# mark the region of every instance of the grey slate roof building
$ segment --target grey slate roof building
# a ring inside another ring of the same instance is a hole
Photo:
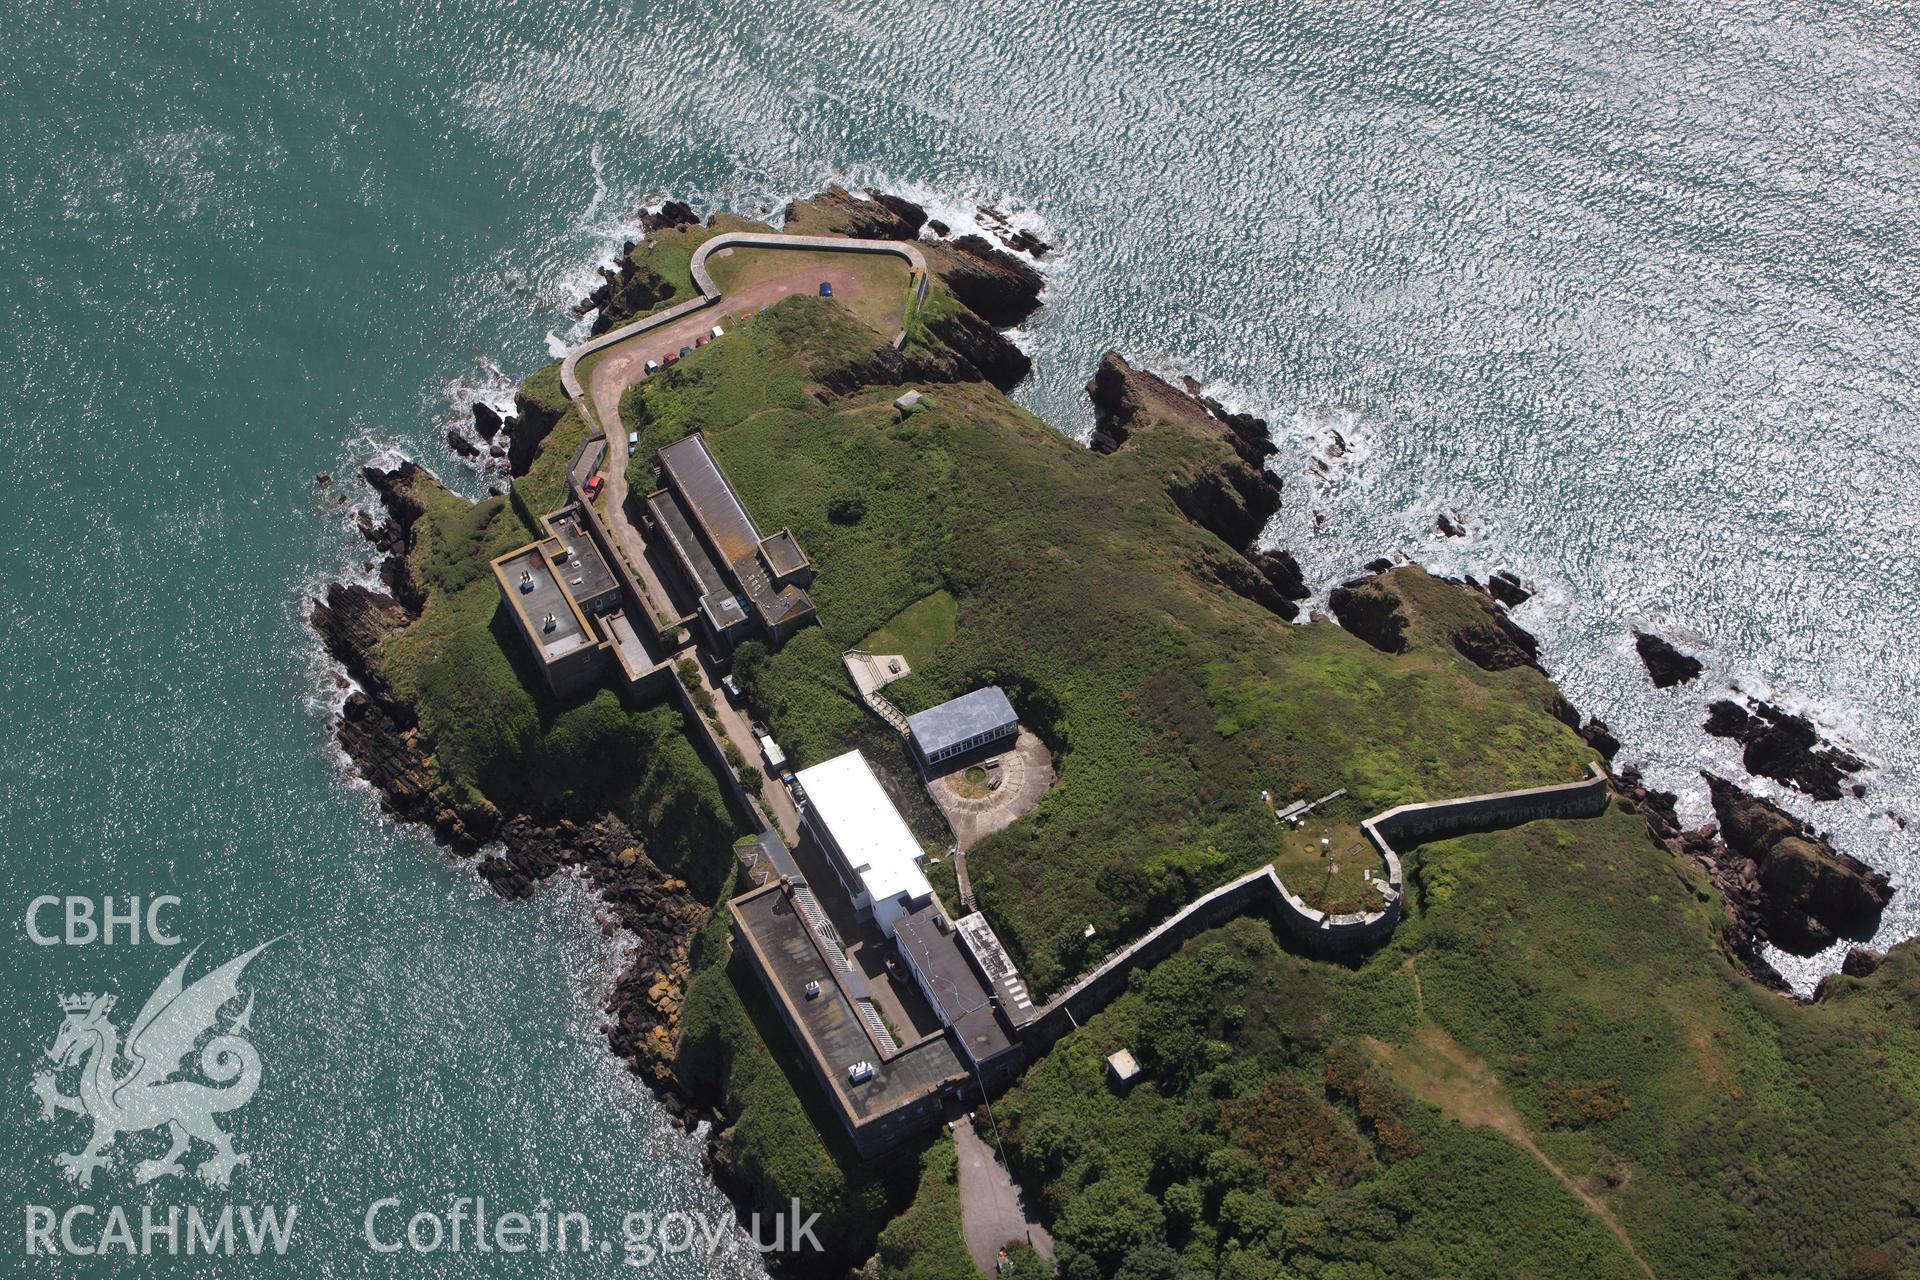
[[[916,749],[929,766],[954,758],[1016,734],[1019,727],[1018,715],[1002,689],[989,685],[908,717],[909,730]]]
[[[815,606],[805,590],[814,570],[788,529],[764,538],[698,432],[661,448],[656,457],[664,487],[648,496],[646,505],[654,532],[665,541],[698,603],[698,613],[716,647],[729,648],[749,627],[757,624],[777,641],[815,615]]]

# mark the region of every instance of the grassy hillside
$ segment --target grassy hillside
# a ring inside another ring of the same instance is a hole
[[[813,589],[824,626],[800,633],[771,661],[763,713],[803,764],[840,751],[866,721],[836,656],[890,626],[917,628],[916,601],[951,598],[953,635],[889,693],[909,712],[987,682],[1007,687],[1023,717],[1061,755],[1062,783],[1036,813],[970,855],[976,889],[1038,988],[1047,990],[1194,892],[1279,855],[1281,834],[1259,801],[1263,788],[1284,799],[1348,788],[1364,806],[1577,778],[1592,754],[1548,709],[1553,688],[1531,667],[1491,673],[1438,644],[1390,658],[1333,626],[1290,627],[1256,605],[1200,581],[1189,565],[1224,549],[1174,509],[1166,486],[1227,454],[1222,440],[1175,427],[1142,432],[1122,454],[1104,458],[1077,447],[982,384],[943,386],[903,422],[890,407],[895,387],[815,396],[875,336],[820,299],[794,298],[628,395],[626,425],[642,433],[638,468],[658,446],[698,427],[765,527],[790,526],[819,570]],[[1405,570],[1406,589],[1444,622],[1457,590]]]
[[[1913,1246],[1904,1154],[1914,1141],[1915,1024],[1906,971],[1817,1008],[1793,1007],[1738,975],[1722,956],[1718,899],[1649,839],[1635,814],[1546,824],[1414,850],[1415,913],[1385,950],[1353,968],[1293,956],[1261,921],[1241,921],[1188,947],[1033,1069],[1004,1105],[1024,1178],[1049,1201],[1073,1276],[1117,1273],[1319,1277],[1867,1275]],[[763,525],[790,525],[815,562],[822,627],[799,633],[758,674],[759,709],[802,764],[841,750],[871,726],[837,663],[839,650],[890,636],[939,638],[892,693],[909,712],[987,681],[1000,683],[1060,757],[1061,783],[1036,812],[975,852],[970,865],[984,906],[1038,988],[1049,989],[1192,894],[1266,860],[1295,858],[1260,802],[1348,789],[1353,799],[1322,816],[1344,846],[1358,817],[1401,801],[1571,780],[1590,760],[1549,680],[1527,664],[1486,670],[1485,610],[1460,588],[1405,567],[1389,583],[1401,605],[1403,653],[1386,653],[1331,625],[1290,626],[1210,580],[1222,544],[1180,514],[1167,491],[1224,460],[1228,445],[1191,425],[1152,424],[1110,458],[1087,454],[982,385],[941,386],[904,422],[889,407],[897,387],[834,391],[870,334],[815,299],[791,299],[631,396],[624,410],[648,451],[698,425]],[[1104,1086],[1103,1055],[1124,1044],[1143,1057],[1150,1079],[1124,1099]],[[951,596],[952,622],[922,616]]]
[[[1291,956],[1262,921],[1244,920],[1197,939],[1054,1051],[998,1109],[1023,1176],[1049,1200],[1072,1276],[1109,1269],[1122,1206],[1153,1206],[1132,1247],[1165,1246],[1196,1274],[1322,1276],[1636,1276],[1829,1276],[1871,1275],[1886,1258],[1910,1259],[1917,1234],[1905,1200],[1915,1139],[1916,964],[1907,955],[1813,1008],[1790,1005],[1736,973],[1717,952],[1718,900],[1649,838],[1639,817],[1617,810],[1594,822],[1548,822],[1420,847],[1409,861],[1422,904],[1387,947],[1356,970]],[[1148,1077],[1123,1098],[1103,1083],[1104,1054],[1123,1046],[1140,1056]]]
[[[1920,1076],[1920,958],[1898,952],[1869,977],[1837,979],[1823,1004],[1797,1007],[1753,985],[1723,958],[1724,909],[1708,885],[1651,842],[1639,816],[1616,809],[1601,817],[1439,842],[1408,851],[1410,914],[1381,951],[1346,966],[1296,955],[1258,918],[1214,930],[1151,971],[1032,1068],[999,1108],[1019,1174],[1050,1212],[1067,1276],[1388,1277],[1859,1277],[1916,1274]],[[890,406],[913,369],[943,368],[926,324],[912,323],[904,356],[843,307],[801,296],[753,316],[622,400],[641,473],[654,448],[699,428],[764,528],[791,527],[815,565],[820,621],[753,666],[753,704],[801,766],[888,736],[856,700],[837,654],[854,646],[907,651],[915,672],[888,691],[906,711],[997,682],[1059,758],[1060,782],[1035,811],[970,855],[975,890],[1038,994],[1052,989],[1198,892],[1271,859],[1331,895],[1355,892],[1359,817],[1398,802],[1577,779],[1591,760],[1550,680],[1508,655],[1477,598],[1409,566],[1369,591],[1394,612],[1392,653],[1326,623],[1294,627],[1228,587],[1247,564],[1186,512],[1233,501],[1234,448],[1204,413],[1148,413],[1111,457],[1079,449],[982,382],[943,382],[904,420]],[[545,696],[497,602],[486,558],[522,539],[582,430],[564,411],[514,499],[470,505],[429,488],[411,559],[428,606],[381,654],[382,671],[412,704],[446,785],[503,807],[616,809],[721,900],[732,832],[717,788],[669,714],[599,694],[559,703]],[[726,1110],[725,1167],[756,1202],[818,1209],[841,1260],[893,1275],[964,1275],[950,1154],[936,1135],[876,1167],[857,1166],[757,983],[731,959],[719,915],[695,945],[672,1065],[689,1089]],[[1261,797],[1311,798],[1344,786],[1351,795],[1300,833],[1279,829]],[[1104,1056],[1123,1046],[1141,1058],[1146,1078],[1124,1096],[1105,1084]],[[703,232],[691,229],[648,254],[663,280]],[[1339,877],[1315,861],[1321,833],[1342,857]],[[958,305],[936,286],[921,319]]]
[[[424,512],[415,522],[409,563],[427,598],[418,620],[386,640],[378,659],[379,672],[415,711],[434,772],[445,787],[466,802],[547,816],[588,816],[612,809],[645,837],[655,863],[712,893],[732,868],[727,849],[735,827],[720,783],[685,733],[680,713],[671,706],[631,707],[608,687],[560,700],[549,694],[498,594],[488,561],[534,536],[507,497],[472,503],[423,478],[411,490]],[[535,471],[555,455],[549,446]]]

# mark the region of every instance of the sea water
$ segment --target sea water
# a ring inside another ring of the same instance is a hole
[[[284,1275],[386,1275],[401,1264],[365,1239],[365,1214],[384,1197],[443,1219],[463,1196],[528,1213],[725,1212],[698,1172],[698,1149],[604,1050],[598,1007],[620,959],[577,884],[509,905],[417,832],[397,829],[343,767],[323,722],[339,691],[303,622],[310,595],[367,558],[351,527],[359,464],[403,452],[475,495],[491,478],[447,453],[444,433],[582,332],[569,309],[651,199],[765,215],[830,181],[903,190],[963,226],[983,204],[1054,242],[1046,307],[1017,335],[1037,363],[1020,399],[1072,436],[1092,425],[1081,385],[1108,346],[1270,420],[1287,504],[1268,537],[1298,554],[1321,591],[1383,553],[1475,575],[1507,566],[1540,590],[1518,613],[1573,702],[1612,723],[1632,760],[1705,817],[1701,767],[1739,774],[1734,750],[1699,733],[1705,705],[1729,683],[1807,711],[1872,764],[1866,800],[1817,805],[1758,783],[1901,885],[1878,942],[1908,937],[1920,783],[1915,389],[1920,137],[1915,128],[1916,30],[1898,4],[1648,6],[1263,4],[915,6],[680,4],[51,5],[10,3],[0,119],[6,588],[0,599],[0,906],[9,920],[0,1058],[9,1250],[30,1207],[298,1204]],[[250,1159],[227,1190],[132,1178],[152,1134],[81,1190],[53,1165],[85,1140],[78,1116],[43,1123],[29,1086],[72,992],[116,993],[120,1028],[194,943],[193,975],[272,938],[245,976],[265,1074],[256,1100],[224,1121]],[[31,901],[176,896],[163,918],[182,946],[37,944],[26,930]],[[1630,647],[1632,626],[1659,628],[1709,664],[1696,685],[1653,691]],[[652,1275],[741,1274],[756,1266],[740,1247],[651,1263]],[[440,1249],[422,1274],[520,1274],[502,1255]],[[63,1261],[63,1273],[152,1274],[165,1259]],[[1832,955],[1788,966],[1803,988],[1838,962]],[[1468,536],[1436,537],[1439,512],[1458,511]]]

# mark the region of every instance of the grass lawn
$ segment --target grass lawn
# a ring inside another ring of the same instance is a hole
[[[1310,906],[1335,914],[1379,909],[1383,901],[1368,879],[1369,872],[1377,879],[1385,877],[1385,862],[1355,822],[1314,822],[1315,813],[1298,829],[1275,822],[1275,851],[1273,863],[1284,883]],[[1322,854],[1321,839],[1330,841],[1329,852]]]
[[[805,249],[732,247],[707,258],[707,267],[723,296],[722,308],[733,295],[762,283],[797,273],[824,278],[829,274],[852,279],[854,288],[838,288],[835,300],[867,326],[889,338],[900,329],[907,299],[910,269],[904,260],[892,254],[831,252]]]
[[[958,603],[951,593],[943,589],[934,592],[913,603],[866,637],[857,647],[877,655],[900,655],[906,658],[910,668],[916,670],[932,661],[936,653],[954,638],[958,616]]]

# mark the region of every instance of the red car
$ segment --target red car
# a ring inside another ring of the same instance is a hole
[[[604,477],[597,474],[588,479],[583,487],[584,493],[589,499],[596,498],[604,487]]]

